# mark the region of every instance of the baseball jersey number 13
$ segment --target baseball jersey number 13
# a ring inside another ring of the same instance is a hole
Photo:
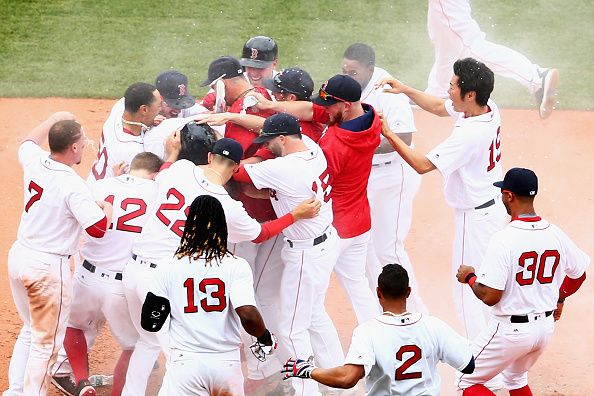
[[[206,295],[206,297],[200,300],[200,307],[206,312],[222,312],[226,307],[225,285],[223,281],[217,278],[203,278],[199,284],[199,291]],[[183,284],[186,289],[187,295],[187,304],[184,308],[184,313],[194,313],[198,312],[198,308],[195,304],[195,298],[194,278],[187,278]],[[216,301],[215,305],[210,303]]]
[[[415,372],[404,372],[421,359],[422,355],[421,349],[415,345],[404,345],[397,351],[396,355],[396,359],[404,362],[395,370],[395,380],[400,381],[400,380],[417,379],[422,378],[422,372],[419,371]],[[408,359],[403,361],[405,354],[409,355]]]

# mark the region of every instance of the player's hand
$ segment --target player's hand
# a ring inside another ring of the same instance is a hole
[[[554,319],[556,321],[558,321],[561,317],[564,305],[564,302],[558,302],[557,304],[557,308],[555,309],[553,313]]]
[[[288,379],[292,377],[306,379],[311,377],[311,373],[316,367],[313,363],[313,356],[311,356],[306,360],[290,358],[286,361],[281,372],[284,380]]]
[[[112,166],[112,169],[114,173],[115,178],[116,177],[128,172],[129,168],[127,163],[125,161],[121,161]]]
[[[156,126],[160,124],[160,123],[166,119],[166,117],[160,114],[158,114],[155,118],[153,122],[153,125]]]
[[[469,273],[473,273],[476,271],[475,270],[472,266],[460,265],[457,272],[456,276],[457,280],[461,283],[466,283],[466,277]]]
[[[250,349],[252,353],[258,360],[262,362],[266,361],[266,357],[274,353],[278,346],[278,340],[276,336],[272,333],[268,332],[270,334],[270,338],[269,342],[265,343],[258,340],[251,345],[250,344]]]
[[[53,114],[47,119],[51,120],[54,124],[60,121],[68,120],[72,120],[76,121],[76,117],[73,113],[65,111],[61,111]]]
[[[377,82],[374,86],[375,89],[383,89],[383,92],[386,92],[396,94],[403,93],[409,87],[404,84],[398,80],[392,77],[382,78],[378,83]],[[385,85],[387,85],[391,88],[385,88]]]
[[[228,122],[231,121],[232,115],[231,113],[225,112],[223,113],[214,113],[202,118],[201,119],[196,121],[197,123],[202,124],[206,123],[211,126],[220,126],[224,125]]]
[[[298,220],[311,218],[316,217],[319,213],[321,206],[320,201],[314,198],[310,198],[302,202],[291,212],[296,221]]]
[[[181,150],[181,128],[174,131],[169,135],[165,141],[165,154],[167,161],[174,162],[177,158]]]
[[[251,106],[261,110],[269,110],[273,109],[274,105],[273,101],[269,100],[263,95],[258,92],[252,91],[248,93],[245,95],[244,100],[245,102],[248,96],[252,96],[256,98],[257,102],[255,105]]]
[[[384,117],[383,113],[378,112],[377,114],[380,118],[382,122],[382,127],[381,134],[386,137],[393,135],[393,133],[390,128],[386,117]]]

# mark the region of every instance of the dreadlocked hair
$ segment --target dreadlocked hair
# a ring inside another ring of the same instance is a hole
[[[220,260],[228,254],[227,245],[228,232],[225,214],[221,204],[216,198],[208,195],[203,195],[195,198],[191,205],[185,224],[184,231],[178,248],[175,253],[177,258],[187,257],[194,260],[201,259],[205,259],[208,264],[213,260]]]

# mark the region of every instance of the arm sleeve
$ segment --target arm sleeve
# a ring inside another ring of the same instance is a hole
[[[233,278],[230,286],[229,295],[230,303],[234,309],[244,306],[250,305],[256,307],[256,304],[254,292],[253,277],[249,264],[243,259],[239,258],[235,258]]]
[[[439,359],[459,371],[460,371],[466,368],[472,357],[472,351],[467,340],[457,333],[444,322],[437,318],[431,317],[430,319],[438,341]]]
[[[442,174],[445,178],[461,167],[471,160],[470,154],[473,150],[473,136],[471,131],[467,131],[460,127],[456,127],[453,133],[445,140],[426,155],[426,156]]]
[[[509,252],[505,245],[495,236],[491,240],[486,251],[482,262],[477,270],[477,281],[484,285],[497,290],[505,290],[505,288],[509,274]],[[473,265],[471,262],[469,265]]]
[[[246,170],[244,165],[240,165],[240,166],[237,171],[233,175],[233,179],[238,182],[245,183],[254,184],[253,181],[250,176]]]
[[[375,355],[373,347],[372,336],[369,331],[369,327],[358,326],[353,332],[350,347],[345,359],[345,364],[360,365],[364,367],[366,376],[369,374],[376,361]]]
[[[19,163],[23,166],[31,161],[44,155],[49,155],[49,153],[43,150],[41,147],[31,140],[27,140],[22,142],[18,150],[18,157]]]
[[[252,241],[255,243],[259,243],[267,240],[277,235],[296,221],[291,213],[288,213],[283,216],[274,220],[265,223],[261,225],[261,231],[257,238]]]
[[[232,243],[236,243],[255,240],[262,233],[262,226],[256,220],[249,216],[242,203],[233,199],[228,197],[229,201],[222,204],[223,206],[227,222],[228,232],[228,241]]]
[[[107,230],[108,226],[107,222],[107,218],[105,215],[103,218],[94,224],[86,228],[85,230],[88,235],[95,238],[102,238],[105,234]]]
[[[324,107],[313,103],[312,109],[313,111],[312,121],[318,122],[323,124],[327,124],[329,117]]]
[[[257,151],[252,155],[255,157],[259,157],[263,159],[264,160],[268,160],[274,158],[275,158],[274,154],[268,149],[262,146],[263,147],[259,147]]]
[[[79,188],[75,188],[67,197],[67,204],[70,211],[74,217],[81,226],[85,230],[99,222],[106,217],[103,211],[97,204],[94,199],[93,195],[87,185],[81,180],[80,181],[76,180],[75,182],[80,183]]]

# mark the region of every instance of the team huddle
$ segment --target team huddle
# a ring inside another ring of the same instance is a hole
[[[277,72],[278,48],[273,38],[258,36],[246,41],[240,58],[225,56],[212,60],[202,85],[211,89],[200,101],[190,94],[187,76],[177,71],[164,71],[154,83],[132,83],[105,120],[96,159],[85,181],[71,167],[79,163],[88,138],[73,114],[59,111],[26,135],[17,154],[24,173],[24,213],[8,261],[10,285],[19,314],[24,323],[15,345],[9,371],[10,388],[3,395],[46,395],[50,381],[67,395],[96,395],[96,389],[89,380],[88,354],[105,323],[122,350],[113,371],[111,395],[146,395],[149,378],[160,354],[165,356],[165,375],[158,395],[347,395],[364,378],[367,395],[439,395],[442,387],[436,365],[443,361],[458,371],[454,386],[466,396],[487,395],[504,388],[513,396],[531,395],[527,373],[545,349],[566,299],[581,287],[590,259],[565,233],[536,214],[533,203],[539,187],[534,171],[517,167],[503,173],[501,165],[501,114],[491,98],[495,77],[489,66],[472,58],[454,59],[449,67],[447,98],[409,87],[375,64],[375,52],[368,44],[354,43],[345,50],[338,74],[328,79],[316,92],[309,72],[294,66]],[[444,199],[455,211],[455,225],[451,263],[454,303],[464,334],[427,313],[404,242],[411,226],[413,201],[423,174],[437,169],[444,178]],[[348,352],[343,351],[334,322],[323,305],[332,272],[346,292],[358,320]],[[442,117],[453,117],[452,134],[426,154],[414,148],[415,122],[411,105]],[[76,264],[73,276],[70,272],[70,259]],[[48,141],[50,153],[39,146]]]

